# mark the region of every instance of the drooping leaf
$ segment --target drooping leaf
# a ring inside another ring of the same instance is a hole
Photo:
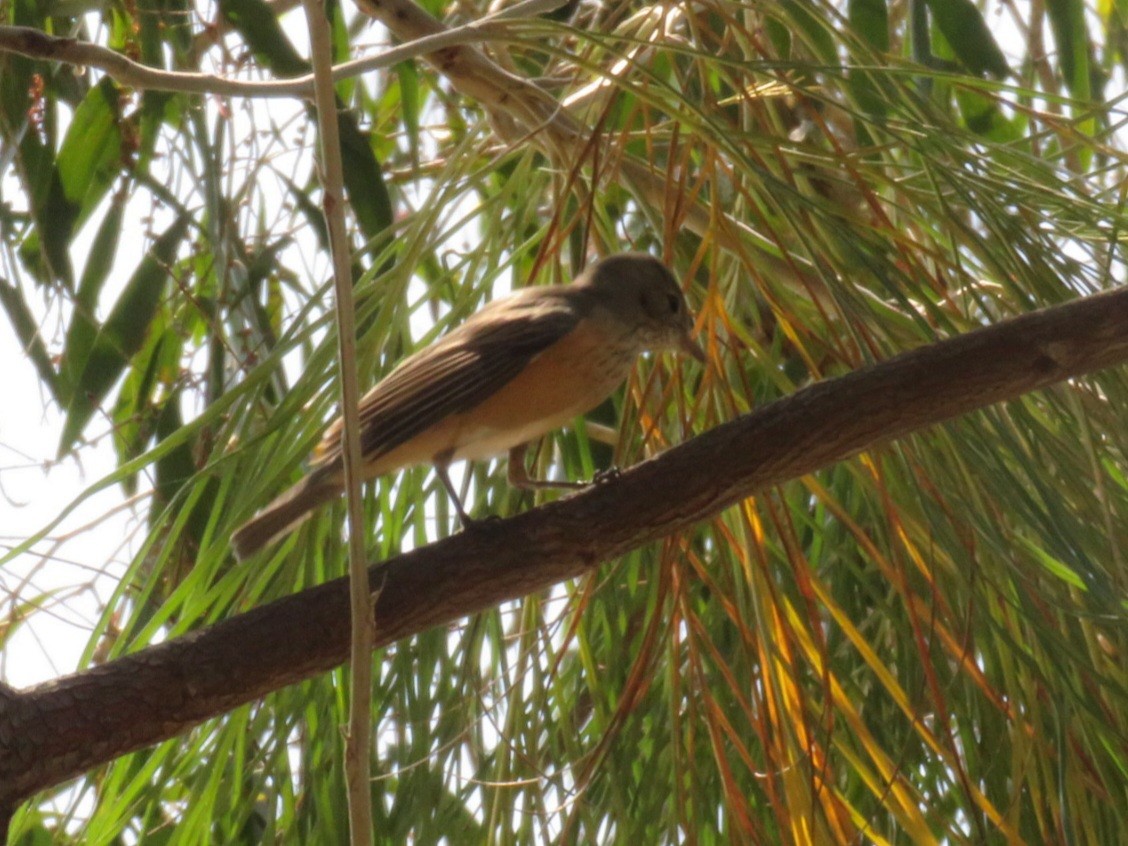
[[[328,249],[328,234],[324,216],[320,208],[310,197],[310,193],[288,177],[282,176],[282,180],[288,189],[290,198],[304,218],[306,225],[310,226],[311,230],[322,249]]]
[[[65,392],[64,404],[68,403],[81,375],[79,368],[86,360],[99,328],[96,313],[103,286],[111,269],[120,237],[124,203],[115,203],[110,206],[93,240],[74,300],[74,308],[65,341],[63,353],[62,386]]]
[[[133,355],[140,349],[149,330],[151,321],[165,291],[169,267],[191,221],[181,216],[152,246],[125,287],[109,316],[98,331],[85,361],[66,365],[81,372],[68,406],[59,448],[59,455],[66,453],[74,444],[110,389],[123,372]]]
[[[193,32],[191,24],[192,6],[185,0],[138,0],[135,20],[130,23],[139,29],[143,60],[148,64],[156,66],[166,66],[167,59],[164,53],[170,47],[174,56],[184,57],[192,47]]]
[[[419,118],[421,105],[419,77],[415,62],[410,60],[399,63],[395,68],[400,97],[403,124],[407,134],[407,140],[413,166],[418,168],[419,160]]]
[[[889,51],[889,34],[888,11],[884,0],[851,0],[848,6],[848,17],[854,30],[876,53],[884,53]],[[860,108],[873,116],[884,116],[887,108],[887,100],[874,90],[876,84],[874,75],[865,68],[855,67],[850,69],[849,80],[851,91]],[[864,54],[855,57],[859,65],[870,65],[872,60],[868,51],[859,51]],[[858,131],[863,131],[859,124]]]
[[[297,76],[310,72],[310,67],[293,46],[281,26],[275,13],[261,0],[221,0],[219,8],[221,13],[240,33],[261,63],[280,76]]]
[[[847,8],[848,19],[854,32],[863,39],[874,49],[880,52],[887,52],[889,48],[889,24],[886,0],[849,0]]]
[[[56,163],[60,182],[67,204],[73,209],[74,219],[72,226],[76,229],[102,200],[120,169],[123,154],[122,133],[119,121],[120,105],[120,91],[115,83],[107,77],[90,90],[76,111],[59,151]],[[65,233],[68,240],[73,236],[73,230]]]
[[[193,457],[191,441],[185,440],[163,455],[156,463],[154,508],[159,509],[171,502],[195,473],[197,468]],[[178,432],[185,425],[180,407],[181,395],[179,390],[172,393],[163,403],[156,421],[156,435],[159,440],[166,440]],[[202,538],[211,500],[205,499],[193,508],[187,524],[189,532],[197,542]]]
[[[1047,0],[1046,7],[1057,50],[1062,76],[1071,94],[1079,100],[1087,101],[1091,98],[1090,54],[1091,48],[1085,18],[1085,5],[1079,0]]]
[[[63,393],[58,376],[40,331],[40,324],[32,312],[21,292],[17,287],[0,278],[0,301],[26,355],[31,359],[42,382],[48,387],[56,401],[61,401]]]
[[[183,343],[177,331],[166,325],[158,311],[144,346],[132,360],[113,410],[113,440],[120,464],[125,465],[140,455],[146,448],[156,428],[155,416],[165,399],[158,395],[159,389],[173,385],[177,378]],[[122,486],[130,496],[136,492],[137,473],[122,479]]]
[[[1080,0],[1047,0],[1046,8],[1057,47],[1062,76],[1071,95],[1079,102],[1074,108],[1075,113],[1087,111],[1093,98],[1092,82],[1093,68],[1091,58],[1092,49],[1085,18],[1085,4]],[[1093,135],[1097,129],[1097,121],[1090,115],[1080,122],[1079,128],[1084,134]],[[1091,151],[1083,148],[1077,151],[1083,167],[1087,168],[1091,159]]]
[[[365,238],[371,242],[390,230],[393,221],[392,202],[380,163],[377,159],[365,133],[361,131],[353,114],[347,111],[340,111],[338,119],[345,185],[349,201]],[[382,249],[383,243],[374,243],[372,249],[374,254]]]
[[[77,108],[56,157],[48,145],[40,143],[32,132],[25,136],[20,146],[23,168],[32,181],[30,196],[36,227],[21,246],[21,256],[27,266],[36,267],[41,256],[45,265],[38,274],[41,280],[57,279],[69,288],[73,286],[73,272],[69,254],[70,245],[79,226],[101,201],[119,171],[122,157],[122,135],[119,123],[118,87],[107,77],[89,91]]]
[[[793,38],[797,38],[805,44],[807,53],[814,57],[816,61],[831,64],[837,60],[837,46],[831,33],[821,15],[815,11],[814,6],[801,0],[782,0],[780,6],[786,13],[793,31]]]
[[[75,205],[67,201],[58,173],[54,152],[51,146],[40,141],[35,132],[26,132],[18,145],[21,170],[26,178],[27,194],[35,227],[27,235],[19,247],[19,254],[22,264],[32,272],[40,283],[46,285],[56,280],[69,289],[73,289],[73,273],[69,252],[70,237],[78,211]]]
[[[191,44],[191,32],[189,24],[191,16],[188,4],[182,0],[138,0],[134,24],[137,29],[136,38],[140,46],[141,60],[147,65],[154,67],[167,67],[169,54],[166,45],[172,43],[176,52],[182,54]],[[137,131],[135,168],[147,169],[161,125],[176,126],[185,102],[185,95],[150,89],[140,91],[141,107],[136,117]]]
[[[1010,70],[1003,53],[978,7],[970,0],[927,0],[928,8],[936,25],[965,67],[976,74],[989,73],[999,79],[1009,76]]]

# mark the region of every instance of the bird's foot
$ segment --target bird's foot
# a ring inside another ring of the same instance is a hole
[[[485,526],[499,522],[502,518],[498,515],[494,514],[490,514],[480,517],[471,517],[463,512],[460,516],[460,523],[463,530],[470,531],[475,531]]]
[[[615,466],[611,466],[596,473],[593,478],[591,484],[598,485],[614,481],[618,479],[622,474],[620,469]]]

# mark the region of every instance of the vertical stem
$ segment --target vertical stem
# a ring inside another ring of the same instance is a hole
[[[349,242],[345,231],[343,196],[343,172],[339,139],[336,95],[333,87],[331,42],[323,0],[303,0],[309,28],[321,153],[323,201],[333,264],[341,380],[341,403],[344,422],[343,440],[349,534],[350,609],[352,624],[349,715],[344,763],[348,796],[350,843],[354,846],[373,843],[370,780],[371,714],[371,687],[374,596],[370,592],[364,556],[360,488],[360,447],[358,417],[359,392],[355,361],[355,326]]]

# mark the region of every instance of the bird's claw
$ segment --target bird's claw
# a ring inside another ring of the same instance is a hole
[[[605,469],[598,471],[594,476],[592,480],[592,485],[599,485],[617,480],[622,475],[621,471],[618,467],[612,466]]]
[[[463,514],[460,518],[461,525],[464,530],[471,531],[482,528],[487,525],[499,522],[502,518],[498,515],[494,514],[488,514],[484,516],[471,518],[469,515]]]

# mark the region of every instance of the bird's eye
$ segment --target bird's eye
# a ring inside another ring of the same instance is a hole
[[[668,294],[668,304],[670,312],[675,314],[679,311],[681,303],[681,298],[675,294]]]

